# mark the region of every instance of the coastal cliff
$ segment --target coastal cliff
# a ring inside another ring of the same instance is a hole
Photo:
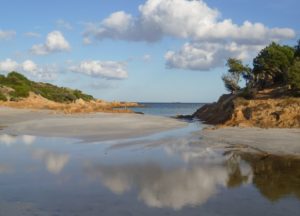
[[[222,95],[217,102],[205,105],[196,111],[193,115],[194,118],[198,118],[205,123],[210,124],[224,126],[236,126],[270,128],[300,128],[300,98],[294,97],[273,98],[269,97],[259,97],[248,100],[236,95],[228,94],[226,95]]]

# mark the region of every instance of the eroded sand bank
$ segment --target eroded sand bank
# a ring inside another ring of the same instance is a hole
[[[22,109],[0,108],[0,124],[3,128],[0,133],[19,135],[27,135],[53,137],[58,137],[75,138],[90,141],[101,141],[108,140],[123,139],[148,135],[166,130],[178,128],[186,126],[187,123],[170,118],[132,114],[110,114],[106,113],[84,114],[69,115],[61,114],[54,114],[49,111],[42,110],[36,111]]]

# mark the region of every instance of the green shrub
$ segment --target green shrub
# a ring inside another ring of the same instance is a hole
[[[289,68],[288,73],[288,82],[292,87],[294,89],[300,89],[300,60],[298,59],[294,61],[293,65]]]
[[[244,98],[248,100],[253,99],[254,99],[256,94],[257,94],[257,89],[255,88],[249,88],[247,87],[243,89],[242,92],[239,93],[239,96]]]
[[[7,80],[17,80],[22,82],[23,83],[29,84],[32,82],[29,80],[23,75],[19,73],[15,72],[12,72],[7,75]]]
[[[19,86],[15,86],[14,89],[16,91],[11,92],[10,95],[11,96],[19,98],[25,98],[29,96],[29,93],[31,89],[29,89],[31,88],[25,85],[21,85]]]
[[[7,101],[7,99],[5,95],[0,92],[0,101]]]
[[[20,98],[24,98],[28,97],[30,92],[33,92],[42,96],[52,101],[63,103],[69,103],[81,98],[86,101],[89,101],[95,99],[90,95],[84,94],[79,90],[75,90],[67,88],[61,87],[56,86],[48,83],[39,83],[28,80],[25,76],[16,72],[10,72],[7,77],[0,75],[0,84],[14,89],[15,91],[10,93],[11,100],[19,100]]]

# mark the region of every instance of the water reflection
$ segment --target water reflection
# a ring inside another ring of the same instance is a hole
[[[29,135],[15,136],[7,134],[0,134],[0,145],[1,143],[7,146],[9,146],[17,143],[20,142],[26,145],[31,145],[35,142],[36,138],[37,137]]]
[[[50,151],[42,149],[33,149],[32,151],[32,155],[34,159],[38,159],[44,161],[45,164],[48,171],[53,174],[58,174],[61,172],[68,162],[70,157],[68,154],[64,154]]]
[[[21,202],[14,203],[8,202],[1,202],[0,200],[0,215],[7,216],[23,216],[42,215],[49,215],[47,214],[43,214],[33,203]]]
[[[217,193],[218,186],[225,186],[227,179],[227,175],[226,168],[222,166],[194,166],[187,168],[175,168],[165,169],[155,164],[146,164],[142,165],[134,164],[129,165],[111,166],[91,165],[86,168],[87,174],[94,179],[99,179],[102,184],[116,194],[121,194],[134,188],[138,189],[138,198],[143,201],[150,207],[169,207],[177,210],[182,208],[187,205],[198,205],[204,203],[212,196]]]
[[[53,174],[59,174],[63,169],[68,162],[70,157],[69,154],[65,153],[61,153],[44,149],[31,146],[35,143],[35,142],[37,138],[34,136],[29,135],[15,136],[7,134],[0,134],[0,143],[4,144],[5,146],[10,147],[13,145],[17,145],[21,146],[24,145],[31,154],[33,159],[42,160],[45,164],[47,171],[48,171]],[[2,169],[3,171],[5,167],[0,165],[0,166],[0,174]]]
[[[272,156],[266,156],[258,154],[235,152],[228,153],[222,157],[216,158],[217,153],[210,154],[211,149],[203,149],[197,153],[197,148],[192,151],[192,146],[185,148],[181,147],[175,151],[181,154],[182,158],[190,165],[181,167],[164,168],[156,163],[117,165],[111,165],[105,166],[100,164],[96,165],[89,164],[85,169],[88,176],[97,181],[114,193],[120,195],[132,190],[137,190],[137,197],[150,207],[168,207],[175,210],[179,210],[187,206],[192,206],[203,205],[223,187],[229,189],[238,188],[244,185],[251,185],[256,187],[264,197],[271,201],[277,201],[288,196],[295,196],[300,199],[300,158]],[[174,145],[166,147],[168,154],[174,154]],[[201,158],[201,163],[198,162]]]
[[[272,201],[277,201],[284,197],[293,195],[300,199],[300,159],[293,157],[284,157],[267,155],[240,153],[239,156],[250,165],[253,173],[253,178],[252,183],[258,188],[262,195]],[[237,186],[241,185],[246,177],[241,174],[239,165],[237,166],[236,171],[233,175],[230,176],[231,181]]]
[[[11,173],[13,171],[11,166],[3,164],[0,164],[0,174]]]
[[[0,215],[29,215],[40,214],[53,215],[54,208],[58,215],[72,215],[74,207],[84,215],[88,208],[95,216],[117,204],[120,209],[129,209],[138,206],[139,212],[131,212],[132,215],[148,215],[159,214],[167,209],[173,214],[188,215],[191,211],[200,213],[205,209],[208,213],[215,213],[216,209],[228,210],[228,215],[234,215],[230,209],[241,210],[237,202],[254,211],[260,208],[253,209],[253,204],[258,200],[261,204],[260,210],[268,211],[271,215],[280,208],[287,209],[287,214],[297,212],[300,208],[300,159],[267,155],[225,151],[225,145],[212,146],[201,142],[198,137],[171,138],[155,140],[137,140],[132,144],[128,142],[112,145],[96,144],[92,145],[68,142],[62,139],[51,139],[28,136],[16,136],[1,134],[0,139]],[[291,204],[291,200],[296,201],[297,205]],[[290,202],[282,203],[288,197]],[[28,172],[28,167],[36,167]],[[238,198],[234,194],[238,192]]]

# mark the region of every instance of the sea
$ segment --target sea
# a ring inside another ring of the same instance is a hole
[[[292,158],[249,155],[241,155],[233,151],[217,146],[213,147],[202,140],[200,132],[205,125],[198,121],[186,122],[186,127],[137,138],[122,140],[101,141],[89,143],[81,140],[52,137],[33,136],[26,134],[20,135],[0,133],[0,216],[144,216],[196,216],[200,215],[209,216],[298,216],[300,211],[300,160]],[[163,116],[167,118],[181,114],[191,114],[204,104],[198,103],[140,103],[145,106],[134,110],[149,115]],[[221,136],[219,142],[223,141]]]
[[[138,102],[142,106],[140,107],[134,108],[132,109],[136,112],[141,112],[145,114],[151,115],[155,115],[169,117],[173,117],[179,115],[191,115],[204,105],[204,103],[153,103]]]

